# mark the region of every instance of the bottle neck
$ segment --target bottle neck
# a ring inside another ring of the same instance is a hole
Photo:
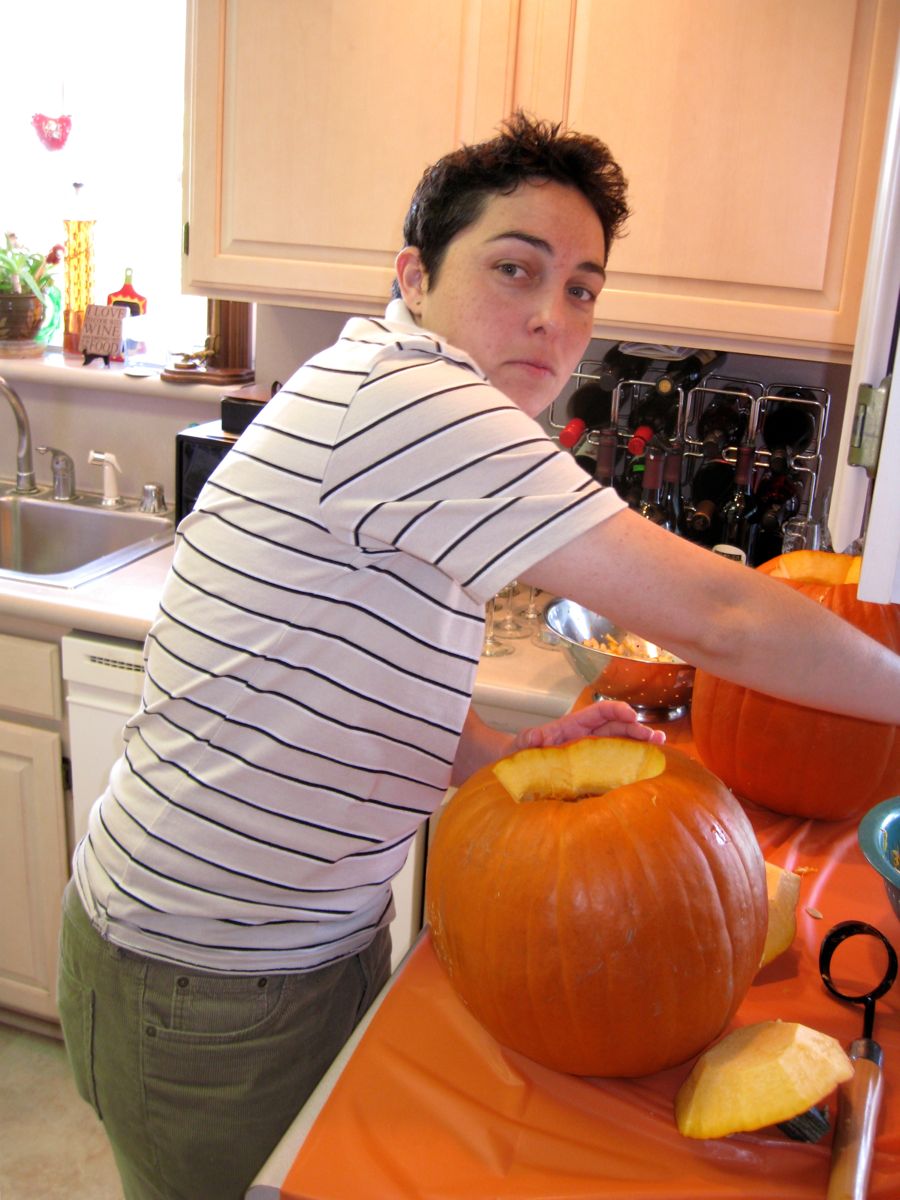
[[[743,445],[738,448],[735,470],[735,490],[746,493],[751,491],[751,479],[754,462],[755,452],[752,446]]]

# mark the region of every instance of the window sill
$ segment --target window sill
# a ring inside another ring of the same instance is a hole
[[[0,377],[12,385],[48,385],[69,390],[106,391],[158,398],[163,401],[171,399],[207,402],[218,406],[224,390],[222,386],[196,382],[172,383],[160,380],[159,369],[153,369],[150,375],[130,375],[129,370],[147,370],[122,363],[114,363],[107,367],[99,360],[85,366],[79,357],[51,350],[39,358],[0,357]]]

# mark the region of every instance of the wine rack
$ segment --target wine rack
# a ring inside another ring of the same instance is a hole
[[[666,432],[656,432],[653,443],[667,453],[682,454],[680,488],[683,504],[689,509],[693,501],[692,488],[697,471],[704,461],[703,442],[699,432],[707,408],[725,399],[740,409],[746,421],[739,444],[753,447],[752,466],[754,479],[759,480],[770,467],[773,452],[766,443],[766,419],[782,406],[801,406],[812,420],[810,440],[791,456],[790,469],[803,486],[798,509],[808,519],[812,513],[822,467],[822,447],[826,435],[831,396],[824,388],[804,384],[770,383],[712,373],[690,389],[673,388],[667,398],[670,409]],[[621,379],[608,396],[608,407],[595,422],[588,417],[583,435],[573,451],[589,470],[592,449],[595,455],[599,429],[614,429],[617,447],[614,486],[626,495],[626,473],[635,466],[635,454],[629,452],[638,413],[657,387],[653,378]],[[553,404],[548,418],[553,431],[567,430],[571,416],[570,402],[583,385],[596,382],[605,370],[602,360],[583,360],[571,378],[572,385]],[[737,462],[739,443],[723,445],[719,458],[730,465]]]

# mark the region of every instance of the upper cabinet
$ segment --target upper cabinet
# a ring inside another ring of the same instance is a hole
[[[430,0],[415,4],[389,0],[196,0],[190,7],[188,38],[188,143],[186,190],[189,249],[184,262],[184,285],[199,294],[332,309],[382,311],[390,290],[403,222],[412,192],[426,166],[457,143],[484,139],[513,102],[516,3],[512,0]]]
[[[425,0],[416,6],[389,0],[194,0],[189,36],[189,147],[186,197],[190,236],[184,284],[203,294],[333,309],[380,311],[386,299],[408,199],[425,166],[453,146],[489,135],[516,106],[603,138],[626,170],[633,213],[626,236],[613,247],[608,285],[596,308],[596,336],[674,341],[767,352],[846,357],[853,344],[900,18],[897,0],[579,0]]]

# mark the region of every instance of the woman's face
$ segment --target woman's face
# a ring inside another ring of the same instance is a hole
[[[594,306],[605,279],[605,238],[599,218],[579,190],[550,180],[522,183],[512,194],[489,196],[479,217],[449,242],[434,285],[423,270],[418,250],[408,247],[398,256],[397,269],[403,297],[418,323],[471,355],[493,385],[534,417],[557,397],[582,357],[591,336]]]

